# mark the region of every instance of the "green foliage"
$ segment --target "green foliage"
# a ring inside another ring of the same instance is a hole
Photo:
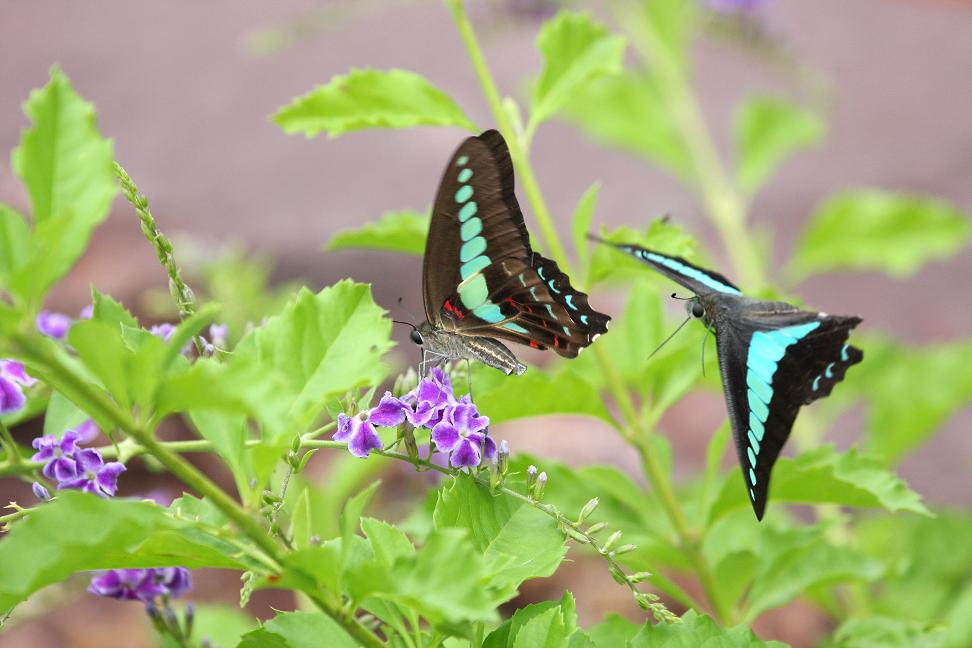
[[[340,231],[332,236],[324,248],[328,251],[347,249],[373,249],[420,255],[424,252],[429,223],[429,214],[408,210],[384,213],[378,221],[370,222],[359,228]]]
[[[764,642],[759,639],[747,627],[739,626],[728,630],[720,628],[710,617],[689,610],[682,618],[682,623],[676,624],[645,625],[642,629],[629,643],[630,648],[694,648],[698,646],[710,646],[722,648],[759,648],[764,646],[781,647],[785,645],[775,641]]]
[[[453,126],[475,131],[476,127],[450,97],[419,75],[408,71],[393,69],[388,71],[368,70],[353,70],[349,74],[334,77],[327,83],[296,99],[290,104],[278,110],[273,119],[286,133],[302,133],[309,138],[326,131],[332,138],[344,133],[367,128],[408,128],[422,125],[441,126]]]
[[[596,22],[587,14],[564,11],[543,25],[537,39],[537,46],[544,59],[544,67],[533,88],[530,117],[528,130],[532,131],[542,122],[550,118],[568,102],[574,92],[586,86],[591,80],[601,76],[615,74],[621,71],[625,42],[623,38],[613,35],[604,27]]]
[[[789,268],[790,275],[800,278],[833,270],[862,270],[881,271],[896,277],[909,277],[929,261],[948,258],[967,245],[972,236],[972,225],[968,216],[942,200],[933,198],[874,190],[858,190],[835,195],[827,199],[816,210],[802,235]]]
[[[757,97],[749,100],[742,105],[736,115],[734,132],[737,155],[737,183],[745,194],[751,195],[757,192],[783,160],[790,155],[820,142],[824,135],[825,126],[821,118],[815,113],[801,109],[787,102],[772,97]]]
[[[177,520],[165,514],[165,510],[154,504],[141,501],[107,500],[84,493],[61,491],[56,500],[33,511],[26,520],[14,526],[0,544],[0,560],[4,565],[0,578],[0,609],[6,610],[45,586],[62,581],[74,572],[113,568],[169,566],[245,568],[251,563],[240,554],[236,546],[210,535],[202,525],[185,520]]]
[[[547,414],[552,412],[592,416],[612,424],[614,420],[594,386],[575,372],[566,369],[553,374],[531,371],[514,381],[505,380],[488,389],[476,394],[477,405],[489,415],[492,424],[522,418]]]
[[[576,605],[573,595],[567,591],[559,602],[549,601],[526,606],[516,611],[511,618],[502,624],[485,638],[482,648],[530,648],[534,647],[553,648],[560,646],[569,646],[573,648],[583,648],[594,645],[584,632],[577,627]]]
[[[355,648],[360,645],[335,621],[325,614],[313,612],[282,612],[259,629],[248,633],[241,638],[238,648],[307,648],[324,645],[336,648]]]
[[[5,242],[0,249],[18,250],[0,262],[0,285],[14,296],[37,305],[48,288],[66,273],[84,251],[93,228],[106,218],[117,190],[112,169],[112,145],[98,133],[93,106],[80,97],[60,70],[54,67],[47,86],[32,93],[23,109],[34,125],[23,132],[20,146],[12,153],[11,166],[26,188],[32,205],[33,227],[29,229],[22,217],[6,206],[0,209],[0,228]]]

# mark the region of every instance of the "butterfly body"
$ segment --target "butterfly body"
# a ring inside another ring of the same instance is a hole
[[[861,322],[860,318],[804,310],[785,302],[760,300],[744,296],[738,288],[722,275],[696,266],[682,258],[669,256],[637,246],[601,241],[637,258],[696,294],[687,303],[687,310],[715,334],[722,384],[738,456],[748,494],[758,519],[762,519],[767,501],[771,471],[790,432],[800,407],[828,395],[850,367],[863,359],[862,351],[846,343],[850,331]]]
[[[513,167],[505,141],[497,131],[487,131],[479,136],[467,138],[453,155],[444,172],[433,207],[423,266],[423,296],[426,320],[417,330],[422,341],[423,363],[449,359],[475,359],[508,373],[522,374],[525,368],[502,342],[515,342],[539,349],[551,349],[565,357],[574,357],[608,327],[609,317],[591,308],[584,293],[575,290],[555,262],[533,251],[514,191]]]

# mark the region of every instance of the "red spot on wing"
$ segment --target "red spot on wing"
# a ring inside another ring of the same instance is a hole
[[[450,299],[446,299],[443,304],[443,308],[448,312],[452,313],[459,319],[463,319],[466,314],[454,305],[453,305]]]
[[[539,343],[535,340],[530,340],[529,342],[529,346],[536,349],[539,349],[540,347]]]
[[[554,338],[554,347],[556,348],[560,348],[560,341],[559,337],[555,335]]]

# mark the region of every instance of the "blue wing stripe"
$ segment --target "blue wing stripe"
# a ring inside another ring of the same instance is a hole
[[[644,250],[639,250],[638,253],[643,259],[663,266],[675,272],[700,283],[716,291],[730,294],[741,295],[740,291],[719,281],[699,270],[668,257]]]

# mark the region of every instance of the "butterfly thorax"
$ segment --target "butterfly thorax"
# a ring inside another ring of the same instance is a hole
[[[477,360],[491,367],[499,369],[508,375],[514,373],[520,375],[526,371],[526,366],[518,362],[514,354],[503,343],[488,337],[466,335],[435,327],[427,321],[419,325],[417,329],[422,339],[421,347],[430,360],[440,359],[445,360]]]
[[[700,295],[687,303],[687,309],[691,313],[692,304],[695,300],[702,305],[704,313],[700,319],[707,328],[714,332],[720,328],[720,324],[724,322],[737,319],[744,314],[749,317],[761,317],[790,313],[797,313],[801,310],[791,304],[780,301],[766,301],[743,296],[724,293],[710,293],[704,295]]]

